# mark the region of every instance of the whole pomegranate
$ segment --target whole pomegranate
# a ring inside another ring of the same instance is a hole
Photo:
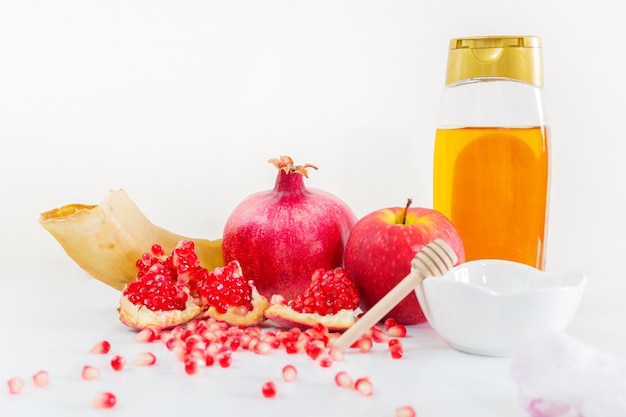
[[[279,171],[273,189],[252,194],[243,200],[232,212],[225,224],[222,243],[224,262],[238,260],[246,276],[254,282],[259,292],[268,298],[277,293],[289,300],[308,287],[313,272],[318,269],[327,270],[342,266],[346,241],[357,219],[352,210],[339,197],[324,191],[305,187],[303,177],[308,177],[307,168],[318,169],[313,164],[295,165],[289,156],[269,160]]]

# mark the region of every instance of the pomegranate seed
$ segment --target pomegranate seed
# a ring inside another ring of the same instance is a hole
[[[194,375],[198,373],[199,369],[199,364],[197,360],[192,359],[188,359],[184,361],[184,368],[185,372],[189,375]]]
[[[140,343],[150,343],[154,341],[158,338],[156,331],[150,328],[145,328],[138,332],[135,336],[135,340]]]
[[[91,348],[90,353],[95,354],[105,354],[109,353],[111,346],[109,342],[105,340],[104,340],[97,343]]]
[[[331,367],[333,363],[332,357],[327,353],[323,352],[317,357],[316,362],[317,362],[319,366],[326,368]]]
[[[377,326],[373,326],[371,330],[371,336],[374,342],[376,343],[380,343],[387,342],[389,338],[389,335],[381,328]]]
[[[22,378],[18,377],[14,377],[8,380],[8,385],[10,394],[19,394],[23,388],[24,384],[24,382]]]
[[[91,380],[95,379],[99,377],[100,373],[98,369],[88,365],[87,365],[83,367],[83,369],[81,375],[84,380]]]
[[[343,361],[344,359],[344,352],[341,350],[337,348],[330,348],[328,352],[333,361]]]
[[[415,411],[412,406],[405,406],[397,408],[396,413],[396,417],[416,417],[417,415]]]
[[[214,357],[210,355],[206,355],[205,358],[205,366],[208,367],[213,366],[215,362],[215,358]]]
[[[335,382],[338,386],[346,388],[353,388],[354,384],[352,379],[347,372],[343,371],[339,371],[335,376]]]
[[[125,357],[124,357],[120,355],[115,355],[111,360],[110,362],[111,366],[114,371],[120,371],[125,367],[126,361]]]
[[[270,299],[270,305],[277,305],[275,304],[283,305],[287,303],[285,298],[282,295],[278,294],[273,294]]]
[[[109,392],[102,392],[94,397],[92,401],[93,408],[104,409],[109,409],[114,407],[116,403],[116,399],[115,395]]]
[[[354,388],[361,394],[365,396],[371,396],[373,393],[373,387],[371,382],[369,378],[367,377],[361,377],[356,380],[354,384]]]
[[[387,318],[384,322],[384,326],[386,330],[388,330],[392,327],[397,325],[398,324],[395,319],[391,318]]]
[[[407,330],[405,326],[401,324],[396,324],[398,325],[393,326],[388,329],[388,332],[389,336],[394,337],[404,337],[406,336]]]
[[[373,346],[373,342],[371,338],[367,336],[363,336],[357,340],[354,345],[358,348],[361,353],[365,353],[369,352],[372,348]]]
[[[392,339],[388,341],[388,346],[390,353],[391,357],[395,359],[398,359],[403,357],[403,347],[402,342],[398,339]]]
[[[150,366],[154,365],[156,361],[156,357],[153,353],[149,352],[143,352],[138,355],[136,359],[136,365],[139,366]]]
[[[49,385],[49,376],[47,371],[43,370],[42,370],[38,372],[33,376],[33,381],[36,387],[44,387],[48,385]]]
[[[215,308],[218,313],[225,314],[231,306],[237,308],[232,312],[239,315],[244,315],[253,309],[252,300],[252,287],[249,283],[248,279],[244,277],[241,267],[238,261],[235,260],[222,267],[215,268],[213,271],[209,271],[206,279],[201,279],[197,285],[197,291],[201,298],[207,301],[210,306]]]
[[[297,377],[297,369],[292,365],[285,365],[282,370],[282,374],[284,381],[289,382],[290,382],[294,381]]]
[[[277,392],[275,383],[271,381],[268,381],[263,384],[261,389],[262,395],[266,398],[272,398],[276,396]]]
[[[254,352],[261,355],[266,355],[270,353],[273,349],[271,345],[267,342],[263,341],[259,341],[254,347]]]
[[[224,352],[222,352],[218,354],[216,359],[217,359],[219,365],[223,368],[227,368],[231,366],[232,362],[232,357],[230,353]]]
[[[158,339],[163,343],[167,343],[170,339],[174,338],[174,336],[171,331],[162,331],[158,337]]]
[[[342,267],[329,270],[319,269],[313,272],[310,284],[304,291],[288,302],[288,304],[293,310],[303,313],[317,313],[323,315],[334,314],[343,309],[356,309],[359,304],[358,290],[356,284],[346,271]]]
[[[328,334],[328,330],[324,324],[319,322],[315,324],[311,329],[315,334],[326,335]]]
[[[323,343],[316,344],[315,341],[307,344],[308,345],[304,348],[306,353],[311,359],[316,360],[324,351],[324,347]]]

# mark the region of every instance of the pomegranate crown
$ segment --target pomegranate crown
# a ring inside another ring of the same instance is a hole
[[[319,169],[315,165],[307,163],[303,165],[294,165],[293,159],[288,156],[281,155],[279,158],[271,158],[268,162],[272,163],[277,169],[282,170],[287,174],[298,173],[308,178],[307,168],[312,168],[316,170]]]

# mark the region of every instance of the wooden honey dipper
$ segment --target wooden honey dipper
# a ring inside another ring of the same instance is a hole
[[[411,261],[411,272],[404,278],[348,329],[334,342],[333,347],[343,351],[349,347],[372,327],[381,320],[384,316],[421,283],[424,278],[443,275],[456,264],[458,257],[446,242],[441,239],[436,239],[420,250]]]

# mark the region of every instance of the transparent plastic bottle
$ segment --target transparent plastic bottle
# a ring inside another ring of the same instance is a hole
[[[486,259],[503,259],[521,262],[542,270],[545,265],[549,186],[549,130],[546,120],[542,96],[543,84],[541,42],[538,37],[524,36],[489,36],[451,39],[445,87],[442,96],[434,150],[433,207],[448,217],[457,228],[464,242],[467,260]]]

